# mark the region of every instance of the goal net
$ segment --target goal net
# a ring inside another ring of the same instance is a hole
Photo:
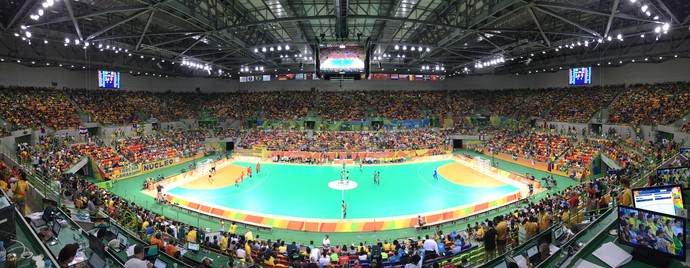
[[[196,163],[196,171],[197,171],[199,175],[204,176],[208,175],[210,171],[213,162],[211,159],[207,159],[207,160],[199,162]]]
[[[474,166],[475,170],[485,174],[489,172],[490,172],[491,164],[489,159],[484,159],[478,156],[474,158],[475,161]]]

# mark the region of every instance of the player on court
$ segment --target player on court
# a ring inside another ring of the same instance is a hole
[[[208,179],[209,183],[213,183],[213,180],[211,172],[209,170]]]
[[[342,218],[345,219],[346,217],[347,209],[347,205],[343,199],[342,202]]]
[[[349,179],[350,175],[348,170],[346,173],[346,179],[345,183],[346,185],[349,184]]]
[[[237,188],[241,187],[239,186],[240,178],[239,177],[235,180],[235,184],[236,188]]]
[[[434,171],[433,177],[437,182],[438,180],[438,173],[436,169]]]
[[[251,166],[248,166],[247,169],[247,171],[249,178],[252,178],[252,170]]]
[[[256,168],[256,173],[259,174],[260,172],[260,163],[257,163],[256,166],[255,170]]]
[[[360,162],[359,166],[360,172],[363,172],[363,165],[361,161]]]

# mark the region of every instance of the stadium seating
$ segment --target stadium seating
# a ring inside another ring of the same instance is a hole
[[[671,123],[679,119],[688,112],[687,107],[690,107],[690,90],[687,82],[668,82],[659,84],[645,85],[638,85],[630,86],[612,106],[613,113],[610,116],[608,122],[614,124],[626,124],[637,125],[641,124],[660,125],[665,125]]]
[[[38,128],[47,127],[55,129],[73,129],[79,126],[79,118],[78,111],[64,91],[54,90],[45,88],[23,87],[11,87],[11,88],[0,91],[0,116],[7,122],[18,128]]]

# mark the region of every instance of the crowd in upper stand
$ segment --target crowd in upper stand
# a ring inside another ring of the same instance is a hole
[[[561,101],[557,105],[553,106],[550,113],[551,121],[585,123],[589,121],[593,114],[609,105],[613,100],[618,92],[624,88],[623,84],[618,86],[596,87],[571,89],[565,91],[567,92]]]
[[[331,131],[315,132],[310,136],[308,132],[304,131],[278,130],[257,130],[249,132],[242,142],[244,148],[251,149],[263,146],[271,150],[288,151],[303,151],[316,152],[341,150],[356,151],[410,150],[444,148],[448,145],[446,134],[442,131],[427,129],[420,130],[408,130],[384,132],[335,132]]]
[[[609,122],[615,124],[628,124],[637,125],[641,124],[656,125],[664,125],[672,123],[680,118],[687,113],[690,106],[690,89],[687,82],[669,82],[649,85],[638,85],[630,86],[618,99],[611,107],[612,113],[609,118]]]
[[[197,118],[202,110],[206,110],[210,116],[245,119],[255,116],[259,119],[272,120],[294,120],[309,116],[320,116],[323,121],[360,121],[370,117],[383,117],[390,120],[424,119],[430,116],[444,118],[450,113],[454,116],[482,115],[487,116],[504,116],[520,120],[534,116],[543,117],[550,121],[587,122],[600,110],[610,106],[609,123],[637,125],[641,124],[662,125],[673,123],[687,113],[690,106],[690,92],[687,82],[669,82],[649,85],[590,87],[532,89],[449,91],[350,91],[328,92],[294,91],[287,92],[211,93],[133,92],[109,90],[64,90],[24,87],[13,87],[0,90],[0,117],[15,129],[48,127],[55,129],[74,128],[79,126],[81,113],[88,115],[90,120],[108,125],[122,125],[142,122],[154,117],[160,121]],[[7,133],[8,129],[5,125],[2,132]],[[686,124],[683,129],[688,130],[690,125]]]
[[[497,151],[512,155],[516,157],[533,158],[541,162],[553,162],[558,158],[563,155],[566,150],[572,146],[572,141],[569,141],[567,136],[549,133],[543,133],[519,131],[502,131],[494,133],[496,134],[489,142],[489,147]]]
[[[74,128],[78,126],[80,120],[77,109],[65,92],[45,88],[23,87],[12,87],[0,91],[0,115],[3,120],[20,128],[40,128],[44,125],[55,129]]]
[[[112,141],[114,147],[118,151],[131,162],[138,163],[144,163],[171,158],[184,157],[190,157],[197,152],[202,146],[207,134],[201,131],[185,131],[169,129],[160,133],[156,133],[135,137],[127,137]]]

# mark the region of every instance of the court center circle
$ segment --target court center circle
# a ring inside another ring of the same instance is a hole
[[[335,180],[328,183],[329,188],[331,188],[337,190],[350,190],[355,189],[358,185],[358,183],[353,181],[346,181],[348,180],[343,181],[339,180]]]

